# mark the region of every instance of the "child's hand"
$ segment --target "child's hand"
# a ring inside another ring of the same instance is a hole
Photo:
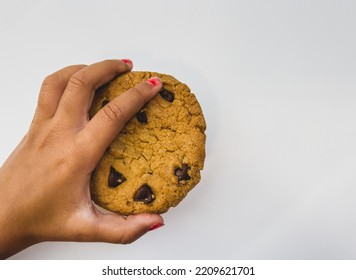
[[[88,114],[95,90],[112,79],[117,75],[131,70],[133,63],[129,60],[109,60],[90,65],[77,65],[67,67],[47,77],[42,84],[35,116],[28,132],[15,150],[0,169],[0,257],[5,258],[33,244],[44,241],[97,241],[117,243],[130,243],[150,230],[164,224],[160,215],[147,214],[133,215],[126,218],[115,214],[102,214],[93,205],[90,195],[89,184],[91,175],[105,150],[129,119],[147,102],[156,95],[162,85],[158,78],[141,83],[109,103],[89,121]]]

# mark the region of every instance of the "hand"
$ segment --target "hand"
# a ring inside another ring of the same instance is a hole
[[[67,67],[47,77],[43,82],[34,119],[28,132],[14,151],[0,169],[0,258],[5,258],[33,244],[45,241],[95,241],[126,244],[132,242],[150,230],[164,224],[161,216],[152,214],[142,214],[125,217],[114,214],[103,214],[93,205],[90,195],[89,185],[91,175],[104,152],[126,123],[141,107],[158,93],[162,85],[158,78],[153,78],[134,87],[110,102],[89,121],[88,113],[96,89],[111,80],[117,75],[132,70],[132,62],[127,59],[121,60],[109,60],[89,65],[76,65]]]

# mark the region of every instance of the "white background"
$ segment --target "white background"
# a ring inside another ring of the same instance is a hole
[[[149,233],[133,244],[127,246],[96,243],[45,243],[34,246],[14,256],[13,259],[354,259],[356,255],[356,40],[356,2],[343,0],[275,0],[215,1],[211,0],[147,1],[8,1],[0,0],[0,129],[0,164],[4,161],[27,131],[35,109],[39,88],[45,76],[67,65],[81,63],[91,63],[108,58],[132,58],[136,70],[149,70],[170,74],[189,85],[200,101],[207,121],[207,156],[201,182],[179,206],[164,214],[166,226]]]

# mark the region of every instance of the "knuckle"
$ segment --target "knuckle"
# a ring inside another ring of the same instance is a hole
[[[89,86],[89,81],[85,73],[81,72],[78,72],[76,73],[70,77],[68,84],[69,87],[72,88],[84,88]]]
[[[46,76],[43,81],[42,84],[42,88],[47,88],[53,86],[57,81],[56,77],[54,77],[56,76],[52,74],[47,76]]]
[[[142,90],[138,88],[137,84],[136,87],[135,85],[132,89],[132,92],[136,97],[140,99],[144,99],[145,96]]]
[[[125,119],[125,114],[121,107],[116,104],[112,102],[110,103],[109,103],[105,106],[102,109],[105,117],[111,121],[115,122],[119,120]]]

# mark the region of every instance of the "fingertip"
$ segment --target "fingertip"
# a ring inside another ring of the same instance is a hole
[[[125,58],[120,60],[125,64],[126,64],[126,65],[130,71],[133,67],[133,63],[131,59]]]
[[[128,216],[128,219],[134,219],[139,222],[146,225],[149,229],[152,225],[160,223],[164,225],[164,221],[161,215],[157,214],[144,213],[140,214],[135,214]]]
[[[160,215],[156,214],[152,214],[144,213],[142,214],[137,214],[131,215],[127,217],[126,221],[132,226],[131,233],[129,236],[129,243],[130,243],[136,240],[147,233],[154,230],[164,226],[164,221],[163,219]]]
[[[162,227],[165,225],[164,221],[161,215],[156,214],[153,214],[152,218],[151,216],[151,220],[152,220],[148,229],[148,231],[152,231]]]
[[[136,220],[136,222],[141,224],[146,230],[147,232],[150,231],[157,229],[165,225],[164,221],[161,215],[157,214],[153,214],[145,213],[143,214],[137,214],[129,216],[128,219],[132,219]]]
[[[154,96],[158,94],[158,93],[161,89],[163,85],[161,80],[159,77],[155,76],[156,77],[152,77],[144,82],[143,83],[142,85],[148,85],[148,87],[146,86],[143,87],[147,89],[147,91],[145,92],[147,92],[149,99],[153,98]],[[150,100],[146,100],[147,103]]]
[[[149,229],[148,231],[152,231],[161,227],[165,225],[166,224],[159,223],[155,223],[157,224],[152,225]]]
[[[149,79],[148,78],[147,83],[148,83],[154,87],[160,87],[162,86],[162,82],[159,77],[153,77]]]

